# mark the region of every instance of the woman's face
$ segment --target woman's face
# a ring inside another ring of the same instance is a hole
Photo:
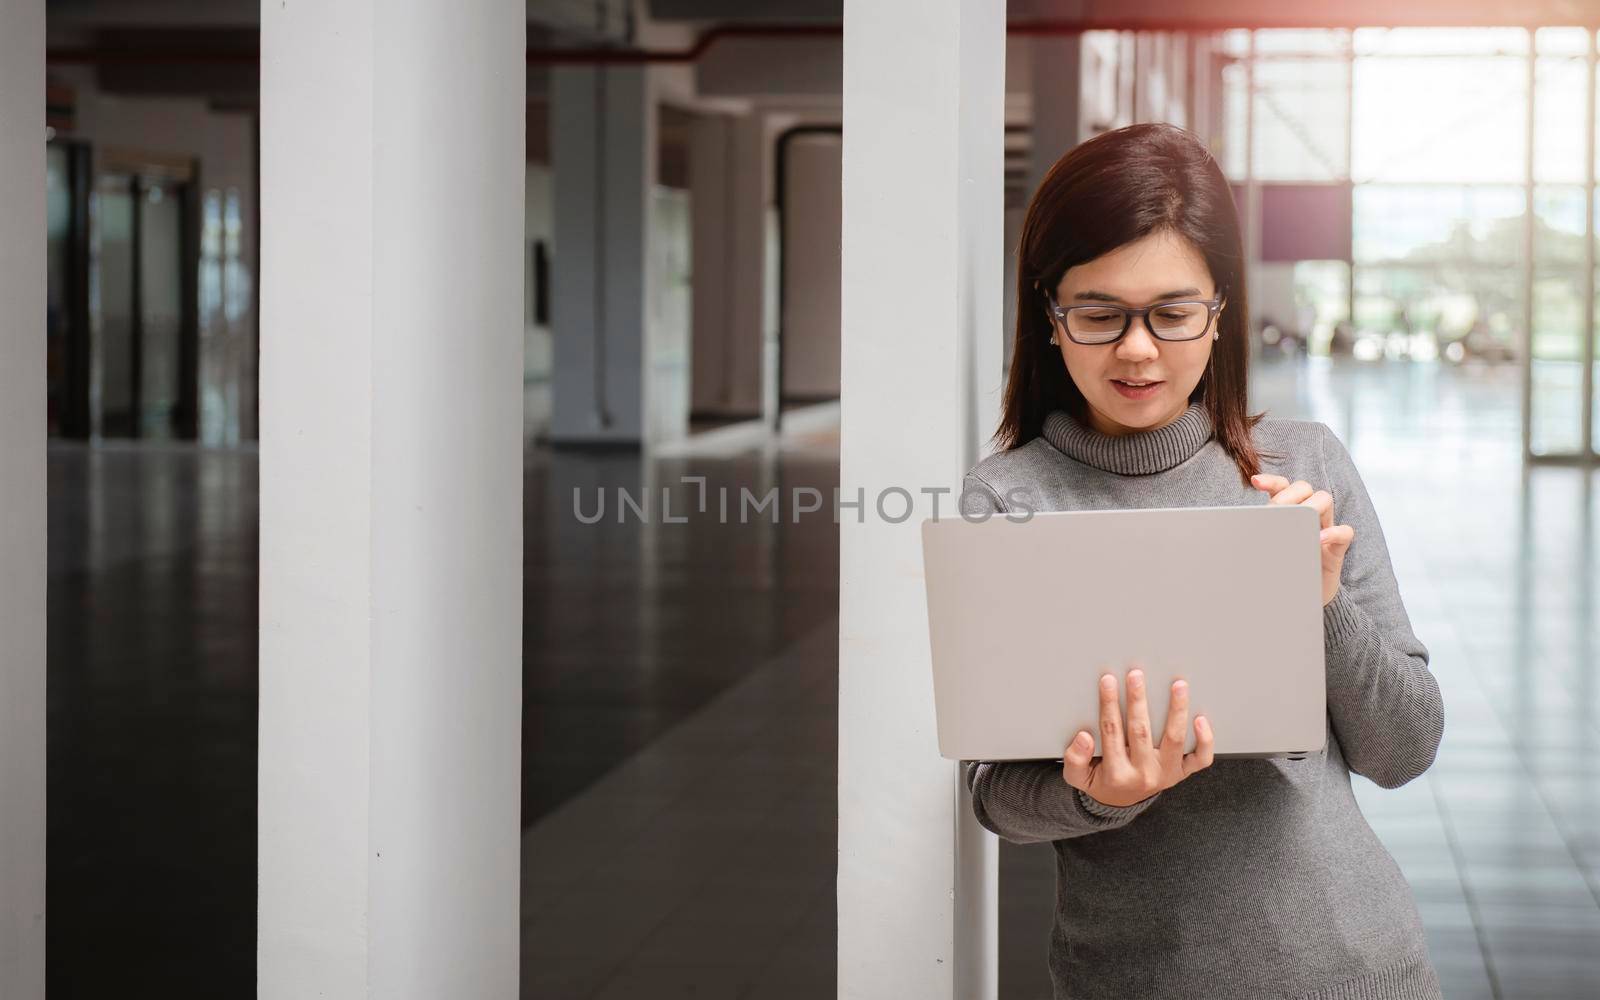
[[[1216,322],[1203,337],[1181,343],[1154,339],[1142,318],[1134,317],[1125,335],[1113,344],[1081,345],[1073,342],[1058,322],[1052,319],[1063,360],[1071,376],[1088,403],[1091,427],[1105,434],[1118,435],[1155,429],[1176,419],[1187,409],[1189,396],[1204,373],[1212,350]],[[1098,302],[1137,308],[1176,299],[1209,300],[1217,291],[1203,256],[1189,241],[1171,231],[1159,231],[1066,271],[1055,291],[1055,301],[1064,308]],[[1128,381],[1155,384],[1137,391],[1121,383]]]

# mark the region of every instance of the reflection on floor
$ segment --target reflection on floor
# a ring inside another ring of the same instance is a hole
[[[117,996],[242,997],[254,995],[256,872],[256,520],[257,466],[255,454],[179,447],[112,445],[96,448],[62,445],[49,452],[47,990],[52,1000]]]
[[[530,449],[526,467],[524,997],[822,997],[833,996],[837,542],[831,517],[789,514],[794,489],[811,486],[827,499],[837,482],[837,435],[802,422],[780,443],[713,430],[704,444],[641,464],[637,455]],[[1450,998],[1588,997],[1600,979],[1600,678],[1596,678],[1595,472],[1520,465],[1516,373],[1420,365],[1367,366],[1281,363],[1257,368],[1256,406],[1327,422],[1350,446],[1380,512],[1408,609],[1446,692],[1447,732],[1439,764],[1419,782],[1389,793],[1356,779],[1363,808],[1412,881]],[[254,975],[256,462],[253,453],[156,448],[60,446],[51,450],[49,984],[53,998],[116,996],[146,983],[168,997],[250,996]],[[1002,997],[1048,997],[1043,953],[1053,886],[1048,849],[1007,847],[1002,853]],[[714,517],[723,485],[736,521],[744,487],[756,504],[775,487],[785,508],[778,524],[754,507],[744,525]],[[619,486],[652,515],[616,522]],[[600,489],[608,500],[601,523],[582,524]],[[704,475],[708,515],[698,514],[699,482]]]
[[[837,483],[837,457],[797,455],[780,464],[743,448],[726,457],[668,458],[642,466],[637,452],[529,449],[525,482],[524,745],[524,824],[533,822],[666,733],[762,662],[782,652],[837,611],[837,545],[832,523],[812,516],[793,523],[786,498],[796,482],[831,494]],[[779,524],[757,506],[773,488],[785,499]],[[712,440],[740,440],[730,427],[707,433]],[[725,494],[730,524],[716,517]]]

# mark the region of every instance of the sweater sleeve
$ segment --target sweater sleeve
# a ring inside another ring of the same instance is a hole
[[[1162,793],[1125,807],[1106,806],[1064,782],[1061,763],[1045,761],[993,762],[963,761],[964,776],[978,823],[1010,842],[1025,844],[1065,839],[1121,828],[1145,811]]]
[[[1130,822],[1160,797],[1160,793],[1125,808],[1105,805],[1066,783],[1060,762],[1043,761],[997,762],[962,761],[964,779],[977,820],[984,828],[1014,843],[1032,843],[1065,839],[1119,828]],[[961,504],[964,514],[1007,513],[1006,505],[994,488],[975,473],[966,474]]]
[[[1334,733],[1350,768],[1385,788],[1399,787],[1422,774],[1434,761],[1443,733],[1443,707],[1439,687],[1429,668],[1429,652],[1413,632],[1398,587],[1376,511],[1346,447],[1324,424],[1321,451],[1336,523],[1350,524],[1356,533],[1342,568],[1340,590],[1323,611],[1328,709]]]

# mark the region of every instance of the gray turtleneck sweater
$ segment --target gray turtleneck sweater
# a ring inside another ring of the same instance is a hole
[[[1415,903],[1399,869],[1366,822],[1351,791],[1351,771],[1391,788],[1418,777],[1433,761],[1444,728],[1440,691],[1428,668],[1428,651],[1411,630],[1374,508],[1344,444],[1322,423],[1266,418],[1253,430],[1264,471],[1330,491],[1337,521],[1356,529],[1335,599],[1324,608],[1328,733],[1324,751],[1301,759],[1225,759],[1139,804],[1109,808],[1064,783],[1059,762],[965,763],[965,779],[982,825],[1014,843],[1052,842],[1057,856],[1057,906],[1049,955],[1057,1000],[1150,1000],[1205,997],[1211,1000],[1432,1000],[1440,995]],[[1046,419],[1042,437],[983,460],[967,475],[963,502],[974,515],[985,503],[1003,513],[1010,490],[1025,490],[1035,511],[1245,505],[1267,503],[1267,495],[1248,486],[1214,436],[1208,413],[1196,403],[1165,428],[1118,437],[1100,434],[1058,411]]]

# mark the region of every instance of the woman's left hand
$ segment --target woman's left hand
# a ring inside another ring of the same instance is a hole
[[[1257,474],[1250,479],[1256,489],[1269,493],[1269,503],[1307,505],[1318,511],[1321,525],[1320,539],[1322,572],[1322,605],[1327,606],[1338,593],[1343,562],[1354,537],[1354,527],[1334,523],[1331,494],[1321,490],[1314,491],[1312,486],[1304,480],[1290,481],[1279,475]]]

